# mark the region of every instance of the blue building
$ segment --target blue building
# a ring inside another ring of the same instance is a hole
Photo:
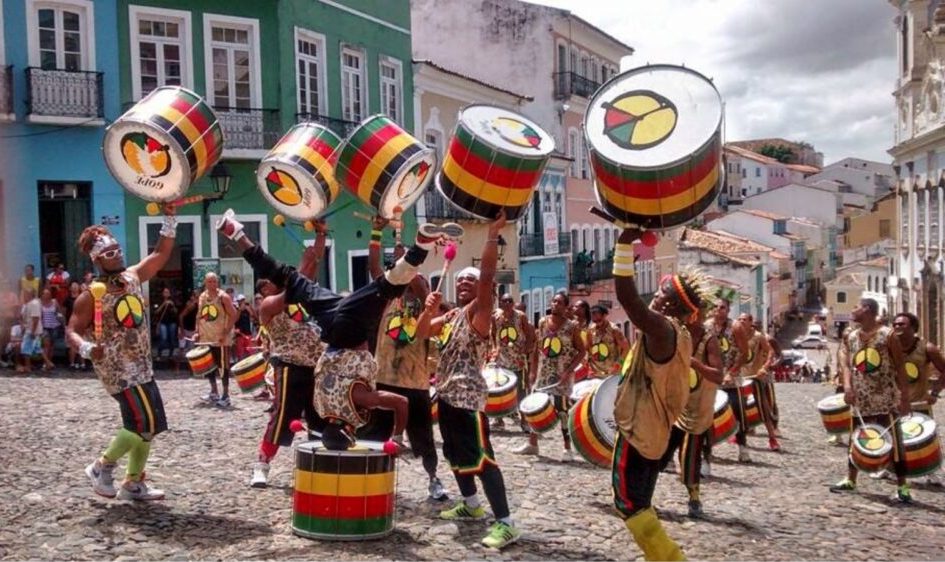
[[[79,233],[90,224],[108,223],[124,247],[124,190],[110,177],[100,148],[106,125],[120,116],[116,0],[0,0],[0,234],[4,240],[0,264],[7,277],[16,278],[25,263],[34,263],[40,275],[62,260],[74,278],[91,269],[91,264],[75,248]]]

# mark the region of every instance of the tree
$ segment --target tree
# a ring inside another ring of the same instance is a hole
[[[782,145],[773,145],[767,144],[762,146],[758,152],[763,155],[774,159],[779,162],[788,164],[796,162],[796,154],[792,148]]]

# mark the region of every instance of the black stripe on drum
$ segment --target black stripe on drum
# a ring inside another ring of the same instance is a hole
[[[603,203],[604,210],[620,220],[649,229],[662,229],[681,225],[695,219],[707,209],[717,197],[720,183],[716,183],[716,187],[711,190],[700,200],[693,205],[672,213],[661,215],[647,215],[634,213],[622,210],[608,203]]]
[[[186,136],[181,129],[173,125],[170,121],[159,115],[154,115],[152,120],[166,130],[178,144],[186,156],[190,169],[190,174],[192,181],[197,169],[197,158],[191,142]]]
[[[491,203],[475,197],[457,186],[441,171],[436,178],[441,194],[456,206],[465,211],[485,220],[494,220],[501,210],[505,210],[507,220],[514,221],[521,217],[527,206],[504,206]]]
[[[292,163],[297,165],[311,175],[315,175],[317,171],[315,167],[307,160],[300,155],[292,154],[287,156],[286,160]]]
[[[421,151],[427,149],[423,145],[416,143],[406,147],[400,152],[394,156],[384,169],[378,179],[384,177],[393,178],[400,170],[409,158]],[[389,184],[383,187],[383,191],[378,190],[378,185],[376,184],[373,189],[371,195],[371,204],[375,209],[379,209],[382,197],[388,190],[398,188]],[[429,173],[435,171],[431,169]]]
[[[296,468],[302,471],[326,474],[379,474],[394,471],[394,458],[386,454],[375,454],[364,456],[349,453],[340,455],[335,452],[319,448],[321,455],[308,450],[298,449],[296,455]]]

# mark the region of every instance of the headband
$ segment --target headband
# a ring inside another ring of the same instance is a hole
[[[699,307],[694,301],[694,296],[689,295],[689,286],[681,275],[667,275],[662,278],[662,283],[668,283],[673,287],[674,291],[678,296],[682,304],[692,313],[696,313],[699,311]]]
[[[474,267],[467,267],[457,273],[457,279],[465,277],[472,277],[479,281],[481,272],[478,268]]]
[[[89,253],[90,260],[96,260],[104,250],[104,249],[119,242],[109,234],[102,234],[97,237]]]

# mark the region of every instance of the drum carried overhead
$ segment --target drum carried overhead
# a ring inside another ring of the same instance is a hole
[[[262,160],[256,172],[258,187],[265,199],[279,212],[292,219],[303,221],[315,218],[325,211],[337,197],[340,190],[336,180],[334,167],[337,159],[337,152],[342,142],[337,135],[325,127],[315,123],[300,123],[291,128]]]
[[[447,201],[459,209],[484,220],[493,220],[503,208],[509,221],[521,218],[531,199],[533,190],[540,181],[544,169],[555,146],[554,139],[534,122],[512,111],[488,105],[471,105],[461,111],[440,172],[436,176],[437,188]]]
[[[193,183],[207,172],[221,158],[224,140],[222,130],[216,115],[202,97],[186,88],[166,86],[154,90],[121,116],[106,129],[103,146],[106,165],[113,176],[128,191],[148,201],[167,202],[181,198]]]
[[[391,119],[383,115],[376,115],[366,119],[350,134],[341,147],[336,166],[336,177],[339,183],[364,203],[373,208],[384,218],[394,218],[411,207],[422,194],[432,178],[436,164],[436,155],[434,150],[426,146],[407,132]]]
[[[516,384],[517,376],[511,371],[491,365],[481,371],[488,388],[488,394],[485,415],[492,417],[501,417],[515,412],[518,405]]]
[[[684,224],[698,217],[716,198],[723,181],[721,128],[722,104],[720,95],[710,80],[693,70],[671,65],[651,65],[630,70],[612,78],[597,91],[586,110],[584,124],[599,205],[607,213],[618,220],[650,229],[667,229]]]

